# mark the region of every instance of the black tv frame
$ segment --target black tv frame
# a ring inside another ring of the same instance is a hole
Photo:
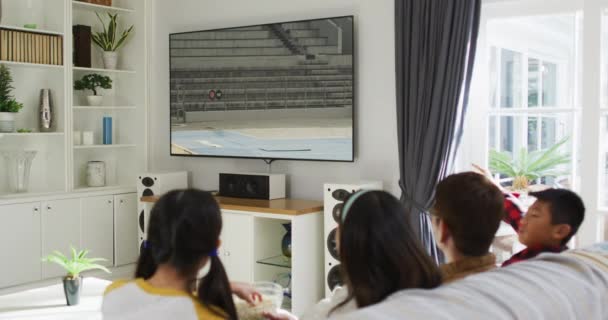
[[[212,158],[251,159],[263,160],[268,164],[277,160],[304,161],[333,162],[350,163],[354,163],[356,158],[356,129],[356,112],[357,98],[356,81],[357,77],[356,70],[356,53],[355,49],[356,37],[356,27],[354,15],[346,15],[344,16],[338,16],[319,18],[267,23],[259,24],[246,25],[234,27],[207,29],[182,32],[169,33],[168,37],[169,49],[168,60],[169,58],[169,107],[171,103],[171,93],[170,95],[171,85],[171,36],[176,35],[200,32],[205,31],[217,31],[221,30],[243,28],[257,26],[262,26],[276,24],[294,23],[321,20],[343,18],[348,18],[352,19],[352,31],[353,35],[352,48],[352,72],[353,76],[352,85],[352,122],[351,126],[352,130],[351,151],[352,156],[351,160],[312,159],[296,158],[278,158],[258,157],[236,156],[210,155],[203,155],[173,154],[171,150],[172,136],[172,125],[171,116],[169,112],[169,155],[172,157],[188,157],[197,158],[201,157]]]

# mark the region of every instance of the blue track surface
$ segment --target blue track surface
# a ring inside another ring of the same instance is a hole
[[[274,158],[315,159],[322,160],[337,160],[350,161],[352,157],[352,138],[322,138],[300,139],[267,139],[257,138],[226,130],[203,130],[201,131],[172,131],[172,143],[188,149],[194,153],[200,155],[224,156]]]

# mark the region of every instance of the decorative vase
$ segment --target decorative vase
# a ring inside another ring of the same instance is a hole
[[[54,120],[53,109],[51,98],[51,89],[41,89],[40,96],[40,105],[39,107],[40,111],[39,124],[39,128],[40,132],[49,132],[53,131],[53,124]]]
[[[102,126],[103,130],[103,134],[102,143],[105,145],[110,145],[113,143],[112,140],[112,117],[108,116],[104,116]]]
[[[102,161],[89,161],[87,164],[87,169],[86,176],[87,186],[92,187],[101,187],[105,186],[105,182],[106,172],[105,163]]]
[[[82,277],[73,278],[65,277],[63,280],[64,293],[66,298],[67,306],[71,306],[79,304],[80,293],[82,285],[82,281],[83,281]]]
[[[291,258],[292,249],[291,246],[291,223],[286,223],[282,225],[285,228],[286,232],[282,239],[281,246],[283,255],[289,258]]]
[[[2,152],[2,156],[5,158],[8,168],[9,187],[14,192],[20,193],[27,192],[29,184],[30,171],[32,162],[37,152],[32,150],[29,151],[17,150],[7,151]]]
[[[102,104],[103,96],[100,96],[95,95],[91,96],[87,96],[87,101],[89,106],[99,106]]]
[[[15,117],[16,113],[12,112],[0,112],[0,132],[8,133],[10,132],[14,132],[15,128]]]
[[[104,51],[103,54],[103,58],[104,68],[107,69],[116,69],[117,67],[117,63],[118,59],[117,52],[111,51]]]

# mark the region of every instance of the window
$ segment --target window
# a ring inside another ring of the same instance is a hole
[[[499,19],[489,20],[488,27],[490,92],[489,91],[490,106],[488,114],[488,149],[506,153],[516,160],[533,153],[545,151],[566,139],[560,150],[564,154],[572,154],[571,150],[574,146],[575,124],[572,87],[568,79],[573,79],[576,68],[574,41],[575,19],[573,15]],[[558,165],[543,176],[529,183],[569,188],[573,187],[574,163],[571,155],[569,163]],[[514,177],[499,175],[504,184],[509,186]],[[552,176],[550,171],[559,172],[559,176]],[[527,30],[527,32],[514,32],[518,30]]]

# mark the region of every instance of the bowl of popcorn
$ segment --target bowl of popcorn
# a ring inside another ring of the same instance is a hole
[[[282,307],[283,295],[283,288],[278,284],[271,282],[257,282],[252,285],[262,296],[262,301],[258,301],[253,305],[251,305],[245,301],[235,297],[235,305],[239,319],[246,320],[259,320],[266,319],[261,315],[265,312],[275,312]]]

